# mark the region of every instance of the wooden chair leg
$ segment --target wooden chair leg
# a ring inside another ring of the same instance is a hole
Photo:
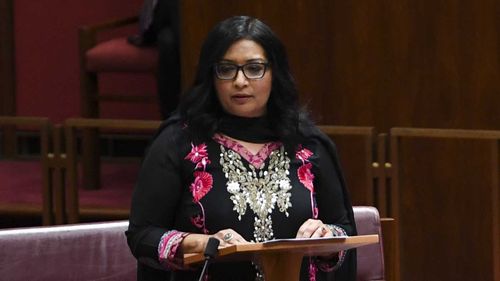
[[[71,127],[65,126],[64,130],[65,132],[66,158],[66,163],[65,176],[66,182],[64,190],[64,204],[65,218],[67,219],[66,223],[78,223],[79,221],[78,187],[77,158],[77,147],[75,134],[75,130]]]
[[[61,125],[56,125],[58,126],[54,126],[53,133],[53,156],[54,160],[50,171],[53,197],[54,224],[63,224],[66,222],[65,213],[65,194],[64,190],[65,184],[65,172],[67,168],[66,154],[62,151],[63,135],[63,130]]]
[[[398,265],[396,258],[397,243],[396,238],[396,221],[392,218],[381,218],[381,222],[383,241],[384,255],[385,267],[385,271],[386,281],[398,281],[397,272],[396,270]]]
[[[85,189],[100,189],[100,164],[99,157],[100,153],[99,146],[99,134],[98,130],[92,129],[83,129],[82,144],[82,184]],[[87,72],[83,68],[81,71],[81,94],[82,116],[88,118],[99,118],[98,88],[98,79],[96,73]]]
[[[97,129],[84,129],[82,132],[82,182],[83,188],[88,189],[99,189],[101,185],[100,184],[100,162],[99,158],[100,156],[99,133]]]
[[[40,152],[42,175],[42,192],[43,196],[42,215],[42,221],[43,225],[52,225],[54,222],[53,210],[54,206],[53,201],[53,187],[51,174],[50,170],[50,162],[54,154],[49,153],[49,144],[51,136],[51,132],[50,127],[45,127],[42,129],[41,140],[41,154]]]

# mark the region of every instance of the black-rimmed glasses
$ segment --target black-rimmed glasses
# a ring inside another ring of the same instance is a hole
[[[215,73],[217,78],[223,80],[231,80],[235,79],[240,69],[241,69],[244,75],[248,79],[253,79],[251,80],[259,79],[263,78],[269,65],[269,63],[259,62],[253,62],[241,65],[226,62],[223,62],[215,64]]]

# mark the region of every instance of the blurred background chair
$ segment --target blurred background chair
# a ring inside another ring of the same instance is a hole
[[[378,234],[380,239],[379,243],[361,247],[357,249],[357,281],[383,281],[390,280],[386,278],[384,258],[384,251],[385,249],[380,218],[378,211],[375,207],[365,206],[354,206],[353,208],[356,225],[358,231],[358,235]]]
[[[0,230],[0,274],[2,280],[16,281],[35,280],[61,280],[84,281],[90,280],[129,281],[136,280],[136,267],[137,261],[129,251],[124,233],[128,225],[128,221],[114,221],[116,222],[94,223],[58,226],[17,228],[5,230]]]
[[[126,18],[117,19],[106,22],[80,27],[79,32],[81,95],[81,115],[85,118],[102,118],[101,110],[104,103],[123,104],[131,104],[139,106],[146,104],[154,104],[159,117],[158,100],[156,92],[156,75],[158,67],[158,49],[154,46],[138,47],[128,42],[128,37],[137,32],[138,16]],[[99,162],[97,158],[99,151],[98,137],[95,130],[86,130],[83,143],[84,151],[83,160],[84,186],[89,189],[96,189],[100,187],[99,169]],[[148,88],[144,83],[140,94],[129,93],[126,86],[118,92],[107,92],[102,83],[102,77],[119,74],[122,83],[135,79],[145,79],[149,77],[150,93],[144,93]],[[151,110],[142,110],[142,112],[151,112]],[[111,118],[124,118],[114,116]]]
[[[153,46],[147,47],[138,47],[128,42],[128,36],[120,33],[115,37],[108,35],[109,39],[102,39],[99,35],[113,30],[117,30],[124,27],[137,25],[138,21],[138,17],[131,17],[127,18],[119,19],[93,25],[79,27],[80,68],[81,72],[81,108],[83,117],[92,118],[100,117],[100,113],[99,106],[101,102],[142,102],[157,103],[157,97],[155,93],[140,95],[130,95],[130,93],[103,93],[99,91],[98,75],[104,73],[134,73],[155,75],[158,67],[158,52],[157,48]]]
[[[6,227],[32,225],[62,223],[62,198],[60,190],[62,184],[58,175],[63,167],[62,162],[57,160],[60,156],[57,152],[60,143],[54,142],[52,138],[53,128],[48,118],[36,117],[24,117],[0,116],[0,132],[2,136],[2,150],[0,154],[0,215],[3,217],[1,227]]]
[[[123,219],[128,218],[129,211],[132,194],[144,152],[154,134],[160,125],[162,121],[141,120],[98,119],[75,118],[66,120],[64,124],[67,161],[67,180],[65,192],[65,205],[68,224],[83,221],[93,221]],[[82,144],[85,132],[91,129],[99,134],[99,142],[108,142],[107,151],[96,158],[100,163],[98,172],[102,180],[101,188],[93,190],[82,188],[86,175],[82,173],[84,148]]]

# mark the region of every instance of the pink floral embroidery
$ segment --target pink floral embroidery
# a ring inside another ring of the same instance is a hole
[[[234,140],[230,139],[223,135],[219,134],[215,134],[213,139],[220,144],[234,151],[246,160],[252,165],[258,169],[261,169],[264,165],[265,160],[268,158],[271,153],[282,145],[280,142],[273,142],[267,143],[261,148],[257,154],[253,154],[249,151],[242,145]]]
[[[296,152],[296,158],[302,161],[303,165],[307,160],[308,163],[308,159],[314,154],[311,151],[305,148],[303,148]]]
[[[307,163],[302,165],[302,166],[298,168],[298,176],[299,180],[306,188],[312,192],[314,191],[314,190],[313,182],[314,176],[311,171],[312,165],[311,163]]]
[[[213,181],[212,175],[206,172],[202,171],[195,171],[194,174],[195,178],[193,183],[192,184],[191,183],[190,190],[193,196],[193,201],[197,203],[198,202],[209,192],[212,187]]]
[[[203,228],[204,224],[204,218],[202,216],[198,215],[191,217],[191,223],[198,228]]]
[[[309,281],[316,281],[316,277],[317,271],[318,270],[315,264],[313,263],[311,258],[309,258]]]
[[[299,149],[296,153],[296,158],[302,161],[302,165],[298,168],[297,172],[299,180],[310,192],[310,196],[312,211],[312,215],[314,219],[318,218],[318,213],[319,211],[315,203],[314,196],[314,184],[313,186],[314,175],[311,171],[312,165],[309,161],[309,159],[313,154],[311,151],[305,148],[299,147]],[[309,281],[316,281],[317,267],[313,262],[311,258],[309,258]]]
[[[314,196],[314,186],[313,182],[314,178],[314,174],[311,171],[312,167],[312,163],[309,162],[309,158],[314,154],[311,151],[305,148],[299,147],[299,149],[296,153],[296,158],[302,161],[302,165],[298,168],[297,173],[299,180],[310,192],[310,196],[312,211],[313,218],[318,218],[318,210],[315,203]]]
[[[207,158],[209,157],[204,157],[197,163],[196,164],[195,169],[201,169],[205,170],[207,165],[211,163],[211,161]]]
[[[198,162],[202,161],[203,158],[207,158],[208,157],[207,148],[206,144],[203,143],[197,146],[195,146],[192,142],[191,144],[192,148],[190,152],[185,158],[187,160],[189,160],[194,163],[198,164]]]
[[[196,146],[191,142],[191,150],[188,154],[184,159],[190,161],[195,164],[194,173],[193,172],[194,179],[190,186],[190,191],[193,197],[193,202],[198,204],[201,211],[201,215],[196,215],[191,218],[191,223],[195,226],[203,231],[206,235],[208,232],[205,225],[205,214],[203,204],[199,201],[209,192],[213,185],[213,178],[211,174],[205,171],[207,166],[211,163],[208,157],[207,147],[205,143]]]

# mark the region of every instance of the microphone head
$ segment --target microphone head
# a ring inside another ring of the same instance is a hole
[[[218,247],[220,243],[221,242],[217,239],[212,237],[210,237],[207,243],[204,253],[205,257],[214,258],[218,252]]]

